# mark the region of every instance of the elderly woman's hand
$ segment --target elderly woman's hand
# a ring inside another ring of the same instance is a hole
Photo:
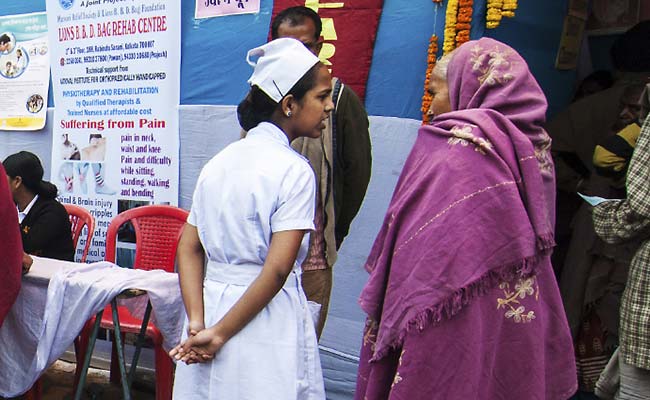
[[[24,274],[28,273],[33,263],[33,260],[31,256],[26,253],[23,253],[22,264],[22,273]]]

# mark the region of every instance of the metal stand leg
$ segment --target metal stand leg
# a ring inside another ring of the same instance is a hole
[[[81,372],[80,379],[75,393],[74,400],[80,400],[83,392],[90,363],[96,340],[102,317],[103,313],[103,309],[96,314],[96,315],[89,343],[86,352],[84,359],[83,366]]]
[[[115,341],[117,348],[118,361],[119,365],[121,378],[121,382],[123,394],[125,400],[131,400],[129,385],[127,380],[127,376],[125,363],[124,350],[122,341],[121,336],[121,331],[119,323],[117,300],[114,298],[111,302],[114,327],[114,333]]]
[[[151,303],[148,300],[140,331],[137,338],[135,346],[135,350],[132,361],[128,377],[128,387],[130,388],[133,382],[141,349],[144,343],[145,335],[149,320],[152,309]]]

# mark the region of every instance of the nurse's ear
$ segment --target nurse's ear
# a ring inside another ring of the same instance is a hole
[[[288,96],[283,97],[280,104],[282,112],[282,113],[286,118],[290,118],[293,116],[296,105],[296,101],[295,97],[291,94],[286,95]]]

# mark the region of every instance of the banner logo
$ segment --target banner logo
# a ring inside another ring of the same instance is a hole
[[[65,10],[67,10],[71,8],[73,6],[74,0],[59,0],[59,3],[61,7]]]

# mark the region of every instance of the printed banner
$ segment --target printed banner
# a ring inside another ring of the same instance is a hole
[[[260,9],[260,0],[196,0],[195,19],[199,19],[222,16],[252,13],[258,13]]]
[[[48,52],[47,20],[45,12],[29,14],[0,17],[0,130],[39,130],[45,127],[50,73],[50,60]]]
[[[305,6],[314,10],[321,16],[323,27],[322,35],[324,42],[319,57],[326,65],[330,66],[333,76],[340,78],[342,82],[350,86],[362,100],[364,99],[367,80],[372,58],[373,49],[378,25],[383,5],[383,0],[345,0],[341,1],[325,0],[274,0],[273,18],[285,8],[296,6]]]
[[[51,181],[58,186],[61,202],[87,207],[98,221],[88,261],[103,260],[106,230],[109,222],[119,212],[135,204],[178,204],[179,146],[178,107],[180,92],[180,2],[158,0],[46,0],[51,48],[53,90],[55,105],[52,154]]]

